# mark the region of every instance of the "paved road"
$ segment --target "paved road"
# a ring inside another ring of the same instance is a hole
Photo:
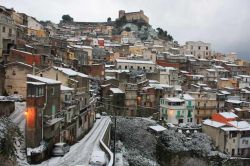
[[[71,147],[70,152],[69,152],[62,157],[54,157],[35,166],[72,166],[80,164],[86,166],[88,165],[90,159],[91,153],[92,155],[93,150],[99,149],[99,140],[103,133],[105,128],[107,127],[110,122],[110,118],[108,117],[101,117],[103,118],[97,120],[93,127],[87,135],[81,140],[77,143],[72,146]]]

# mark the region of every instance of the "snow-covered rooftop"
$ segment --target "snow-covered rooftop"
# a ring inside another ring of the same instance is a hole
[[[183,94],[184,101],[185,100],[194,100],[194,99],[191,95],[187,94]]]
[[[124,93],[121,89],[117,88],[110,88],[110,90],[114,93]]]
[[[120,59],[116,59],[116,62],[121,63],[128,63],[141,64],[150,64],[154,65],[155,63],[152,61],[148,61],[136,60],[132,60]]]
[[[224,117],[228,119],[237,118],[239,117],[235,114],[231,112],[220,112],[219,114]]]
[[[239,129],[246,129],[246,128],[250,129],[250,126],[248,122],[244,121],[231,121],[228,123],[235,127]]]
[[[166,128],[162,126],[158,125],[154,125],[156,126],[149,126],[149,128],[157,132],[160,132],[166,130]]]
[[[56,80],[51,79],[44,77],[36,76],[31,74],[27,74],[27,77],[30,78],[35,79],[35,80],[49,84],[61,84],[61,82]]]
[[[219,127],[226,126],[224,125],[226,124],[222,123],[208,119],[207,119],[203,121],[203,124],[218,128]]]
[[[60,71],[69,76],[77,76],[77,75],[81,77],[86,78],[89,76],[82,73],[75,71],[69,68],[55,67],[54,68]]]
[[[38,85],[45,85],[45,83],[39,82],[26,82],[27,84]]]
[[[237,104],[241,104],[243,102],[239,100],[228,99],[227,101],[226,99],[226,102],[231,103]]]
[[[172,97],[170,98],[166,98],[167,101],[172,102],[183,102],[185,101],[181,99],[176,97]]]

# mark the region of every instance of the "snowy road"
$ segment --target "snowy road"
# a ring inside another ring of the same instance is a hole
[[[97,120],[93,127],[87,135],[81,140],[77,143],[72,146],[71,147],[70,152],[69,152],[62,157],[54,157],[37,165],[33,165],[36,166],[73,166],[79,164],[86,166],[88,165],[90,159],[91,153],[92,155],[93,150],[99,149],[99,141],[101,137],[104,130],[110,122],[110,118],[108,117],[101,117],[103,118]]]

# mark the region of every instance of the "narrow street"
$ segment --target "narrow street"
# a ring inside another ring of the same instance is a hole
[[[45,161],[40,164],[34,166],[63,166],[82,165],[88,165],[90,158],[91,155],[93,151],[99,149],[99,141],[106,127],[110,122],[110,118],[108,117],[101,117],[103,118],[97,120],[93,127],[87,135],[81,140],[77,143],[72,146],[71,147],[70,152],[69,152],[62,157],[53,157],[48,160]]]

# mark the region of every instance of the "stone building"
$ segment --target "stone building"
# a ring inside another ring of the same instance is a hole
[[[142,21],[148,24],[149,24],[149,18],[145,15],[143,10],[141,10],[138,12],[132,12],[126,13],[125,10],[120,10],[119,13],[119,18],[121,18],[125,16],[126,20],[129,22],[138,21]]]
[[[185,45],[183,47],[181,51],[182,54],[189,54],[194,55],[195,58],[200,59],[213,59],[212,56],[211,49],[211,45],[210,43],[206,43],[201,41],[194,42],[196,41],[187,41]]]

